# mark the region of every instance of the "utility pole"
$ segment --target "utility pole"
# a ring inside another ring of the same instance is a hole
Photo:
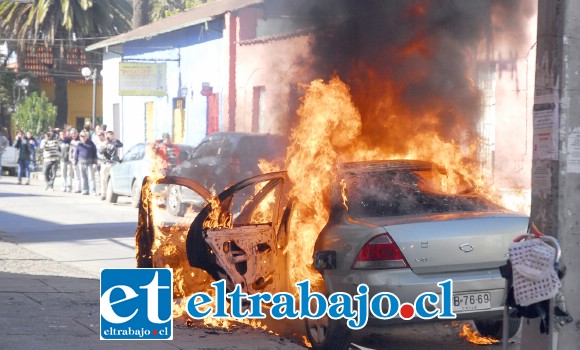
[[[98,70],[99,69],[95,68],[92,69],[88,67],[84,67],[81,71],[81,73],[85,78],[87,80],[91,79],[92,81],[92,127],[95,128],[96,126],[96,101],[97,93],[96,95],[97,89]]]
[[[535,89],[534,108],[534,140],[532,174],[532,204],[531,219],[545,234],[555,236],[560,242],[562,250],[562,262],[567,268],[567,273],[563,280],[562,290],[567,302],[567,309],[575,320],[558,331],[553,331],[554,317],[550,317],[550,334],[541,334],[538,318],[523,323],[521,348],[528,350],[561,350],[578,349],[580,342],[580,167],[580,29],[577,22],[580,15],[580,2],[576,0],[538,0],[538,32]],[[553,302],[550,308],[553,316]]]

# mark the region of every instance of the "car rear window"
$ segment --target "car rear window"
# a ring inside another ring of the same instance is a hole
[[[444,192],[441,176],[433,176],[433,170],[388,170],[345,174],[344,178],[346,185],[345,191],[349,215],[354,218],[375,217],[387,217],[413,215],[420,215],[457,212],[488,211],[498,208],[494,204],[477,195],[469,188],[465,187],[460,190],[459,194],[449,194]]]
[[[249,172],[253,175],[261,174],[258,165],[258,164],[261,159],[272,162],[277,159],[282,159],[285,152],[285,147],[280,143],[278,138],[265,136],[255,136],[251,137],[244,137],[239,140],[236,148],[236,152],[239,156],[242,163],[242,172]]]
[[[223,138],[224,139],[214,139],[205,141],[198,145],[195,150],[192,154],[191,159],[198,159],[205,158],[220,157],[225,155],[229,155],[231,151],[231,147],[230,143],[227,139]]]

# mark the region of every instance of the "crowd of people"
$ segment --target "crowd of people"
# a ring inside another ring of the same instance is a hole
[[[64,192],[71,192],[89,195],[99,196],[102,200],[106,199],[108,177],[114,164],[120,160],[120,149],[123,145],[112,130],[107,130],[107,125],[98,125],[93,129],[89,121],[80,131],[68,125],[63,128],[51,128],[36,139],[30,131],[18,130],[12,143],[6,128],[0,128],[0,158],[5,148],[11,145],[16,149],[18,166],[17,171],[17,185],[29,185],[32,171],[41,167],[46,191],[54,191],[60,184],[60,189]],[[180,150],[172,141],[169,133],[163,133],[161,138],[150,145],[155,156],[156,167],[164,175],[168,175],[176,165],[180,164]],[[60,183],[55,184],[58,172],[60,175]]]
[[[37,150],[42,152],[42,168],[45,184],[45,190],[54,191],[56,175],[60,169],[61,181],[60,187],[63,192],[71,192],[97,196],[104,200],[106,195],[106,180],[113,164],[119,161],[119,150],[124,144],[116,138],[113,130],[107,130],[106,125],[97,126],[93,129],[91,123],[86,123],[84,127],[80,132],[73,127],[67,126],[62,129],[51,128],[41,136],[39,143],[29,132],[17,131],[13,145],[18,151],[18,184],[30,185],[30,178],[31,166],[35,166]],[[10,144],[9,140],[4,141],[0,136],[0,147],[5,144]],[[100,180],[97,184],[97,173]]]

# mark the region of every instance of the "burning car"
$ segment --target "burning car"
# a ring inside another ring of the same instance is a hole
[[[453,310],[460,319],[473,319],[483,335],[497,336],[501,330],[505,283],[498,269],[507,260],[508,244],[527,229],[528,217],[503,209],[472,190],[465,182],[453,195],[445,188],[447,172],[430,162],[403,160],[388,160],[346,163],[341,165],[331,190],[330,217],[313,245],[313,268],[322,276],[318,289],[325,293],[344,292],[354,296],[360,283],[369,286],[369,297],[386,291],[397,295],[401,303],[412,302],[423,292],[439,292],[438,283],[449,279],[453,281]],[[289,194],[290,185],[286,172],[274,172],[243,180],[214,197],[200,185],[190,180],[172,177],[158,179],[158,183],[177,184],[193,189],[209,202],[195,217],[182,239],[180,247],[169,249],[175,266],[175,254],[181,254],[179,264],[201,271],[212,280],[225,279],[229,291],[239,284],[245,293],[292,291],[289,256],[296,253],[287,249],[291,231],[294,203]],[[143,191],[137,235],[137,262],[139,267],[172,266],[163,262],[164,243],[170,230],[167,225],[156,231],[151,212],[151,193]],[[351,332],[344,321],[324,318],[305,320],[307,337],[314,349],[347,349]],[[404,320],[396,318],[387,320],[369,319],[369,326],[386,326]],[[519,327],[519,318],[510,321],[510,335],[514,335]],[[195,277],[200,273],[188,273]]]

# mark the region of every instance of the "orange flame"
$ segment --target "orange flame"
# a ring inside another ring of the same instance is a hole
[[[460,337],[463,337],[470,342],[474,344],[483,345],[488,345],[495,344],[501,341],[491,337],[485,337],[480,335],[478,331],[472,330],[470,324],[464,323],[461,327],[461,331],[459,334]]]
[[[320,80],[314,81],[309,87],[298,113],[301,118],[300,124],[292,131],[291,140],[287,155],[288,176],[292,186],[289,197],[296,199],[291,219],[289,241],[285,251],[288,257],[290,279],[291,285],[302,280],[310,280],[314,289],[322,285],[321,276],[311,268],[312,264],[313,245],[319,233],[329,218],[329,206],[330,188],[335,176],[339,154],[336,150],[347,145],[359,134],[361,126],[361,117],[353,104],[347,86],[336,77],[327,84]]]
[[[302,339],[302,341],[306,347],[311,348],[312,348],[312,345],[306,336],[303,336]]]
[[[299,125],[292,131],[291,142],[287,155],[288,176],[292,186],[290,196],[295,199],[295,206],[291,217],[289,243],[285,251],[288,256],[291,284],[306,279],[312,280],[313,288],[320,287],[321,277],[311,270],[313,246],[319,233],[329,218],[329,191],[339,163],[345,161],[363,161],[389,159],[413,159],[430,160],[441,168],[431,174],[427,185],[440,192],[455,194],[470,189],[498,203],[502,195],[484,181],[477,156],[479,138],[473,135],[465,135],[457,139],[445,139],[436,131],[439,126],[438,115],[425,111],[424,119],[434,126],[426,130],[414,129],[415,133],[393,142],[404,142],[405,152],[395,151],[395,147],[383,147],[383,145],[370,143],[361,132],[362,122],[361,115],[353,103],[348,86],[335,76],[328,83],[318,80],[312,82],[306,93],[301,108],[297,111],[301,119]],[[404,115],[395,114],[385,119],[396,128],[403,122]],[[343,184],[343,199],[345,189]]]
[[[212,229],[231,228],[233,224],[231,214],[223,211],[219,199],[215,194],[210,200],[210,204],[212,209],[208,216],[205,220],[203,224],[203,229]]]
[[[341,189],[341,193],[343,204],[343,205],[348,212],[347,198],[346,193],[346,191],[347,185],[345,180],[343,179],[340,180]]]

